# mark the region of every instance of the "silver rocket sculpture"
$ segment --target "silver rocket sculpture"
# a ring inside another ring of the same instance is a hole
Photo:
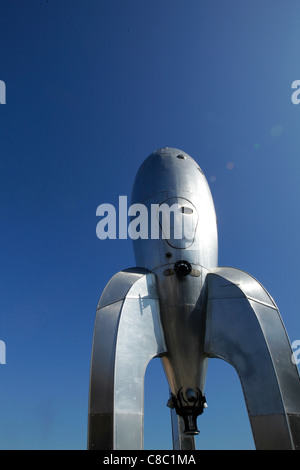
[[[101,296],[96,313],[91,362],[89,398],[88,449],[143,449],[144,376],[146,368],[151,358],[160,357],[170,387],[169,405],[171,412],[173,449],[195,449],[194,435],[198,434],[197,417],[202,414],[206,406],[205,387],[206,375],[209,358],[220,358],[230,363],[236,370],[241,382],[255,444],[257,449],[297,449],[300,445],[300,386],[298,369],[292,360],[293,352],[281,317],[273,298],[257,280],[245,272],[232,267],[218,267],[218,247],[217,222],[213,200],[206,178],[196,161],[183,151],[173,148],[166,148],[155,151],[147,158],[138,170],[134,184],[131,203],[144,205],[151,215],[149,223],[158,222],[158,232],[148,238],[138,237],[133,241],[136,267],[119,271],[107,284]],[[188,229],[188,237],[184,230],[179,237],[175,236],[176,219]],[[162,207],[170,217],[168,231],[161,220]]]

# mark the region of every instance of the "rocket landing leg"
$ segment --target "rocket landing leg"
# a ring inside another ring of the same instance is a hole
[[[144,381],[145,370],[149,361],[154,357],[161,356],[166,350],[159,315],[159,305],[154,275],[147,270],[134,268],[119,272],[108,283],[101,296],[97,310],[95,323],[91,362],[88,427],[88,449],[102,449],[106,450],[131,449],[138,450],[143,448]]]
[[[300,449],[300,385],[298,369],[292,362],[292,349],[277,307],[272,298],[259,282],[248,274],[237,269],[229,268],[217,268],[207,275],[208,291],[207,320],[206,325],[205,351],[208,356],[221,358],[233,365],[239,375],[244,394],[255,443],[257,449]]]

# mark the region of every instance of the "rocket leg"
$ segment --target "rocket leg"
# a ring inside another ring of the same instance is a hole
[[[257,449],[296,449],[300,447],[300,385],[298,369],[292,362],[292,349],[276,304],[261,284],[248,274],[237,269],[229,268],[217,268],[207,276],[208,294],[205,351],[208,356],[221,358],[232,364],[239,375],[244,394],[255,443]]]
[[[100,299],[96,314],[92,351],[90,379],[88,432],[88,449],[131,449],[138,450],[143,448],[144,379],[145,371],[148,363],[154,357],[160,356],[166,351],[159,315],[159,303],[157,294],[154,274],[144,269],[135,268],[119,272],[108,283]]]

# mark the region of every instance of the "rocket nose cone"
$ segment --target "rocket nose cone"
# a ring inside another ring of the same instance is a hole
[[[189,159],[194,161],[187,153],[177,148],[170,147],[166,147],[164,148],[158,149],[151,154],[157,157],[167,157],[167,156],[171,157],[175,159],[176,158],[183,160],[185,159]]]
[[[174,261],[183,260],[206,267],[216,266],[217,240],[216,216],[212,197],[208,183],[202,171],[195,160],[182,150],[170,147],[166,147],[154,151],[140,166],[135,177],[131,198],[131,205],[137,212],[139,207],[146,216],[148,225],[148,237],[137,236],[134,240],[134,249],[137,264],[152,270],[164,265],[170,249],[174,256]],[[188,270],[184,264],[177,267],[177,276],[182,276]],[[190,256],[181,253],[173,250],[190,250]],[[132,226],[137,226],[138,217]],[[137,204],[142,204],[142,208]]]
[[[177,148],[169,147],[158,149],[151,154],[149,158],[154,157],[156,161],[160,158],[164,166],[165,160],[169,160],[169,165],[171,168],[175,164],[178,170],[177,163],[184,160],[187,162],[185,163],[189,168],[193,168],[197,170],[204,176],[204,174],[202,170],[197,163],[190,155],[183,151]]]
[[[167,192],[169,195],[171,190],[178,195],[183,191],[197,194],[202,183],[205,177],[197,162],[185,152],[177,148],[165,147],[155,151],[142,163],[137,172],[133,188],[132,197],[132,203],[141,202],[153,194]]]

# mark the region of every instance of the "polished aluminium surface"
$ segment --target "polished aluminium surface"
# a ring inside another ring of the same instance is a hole
[[[136,265],[145,267],[155,273],[160,303],[160,312],[168,353],[162,357],[163,366],[172,392],[176,398],[182,388],[184,395],[187,390],[204,390],[207,367],[207,359],[203,353],[203,347],[205,312],[205,292],[203,288],[207,273],[217,265],[217,229],[216,216],[212,196],[206,179],[198,164],[188,154],[177,149],[164,148],[155,152],[144,161],[137,173],[132,194],[132,203],[144,203],[150,213],[152,204],[167,204],[171,207],[176,201],[179,207],[189,208],[193,210],[182,214],[185,219],[193,218],[194,233],[190,240],[174,240],[171,233],[170,239],[138,239],[133,241]],[[174,271],[174,264],[183,259],[192,265],[192,273],[187,276],[177,276]]]
[[[257,449],[274,449],[288,450],[300,448],[300,405],[299,378],[297,366],[291,361],[292,349],[278,309],[273,299],[258,281],[248,274],[240,270],[231,268],[217,268],[207,275],[208,295],[205,346],[205,353],[211,357],[217,357],[225,360],[233,365],[239,375],[246,403],[255,443]]]
[[[272,298],[262,286],[248,274],[234,268],[218,268],[218,248],[216,215],[210,190],[202,170],[190,156],[178,149],[166,148],[156,151],[147,158],[138,170],[132,193],[132,204],[143,203],[151,214],[151,222],[160,220],[160,238],[137,239],[133,241],[136,263],[139,267],[119,273],[108,284],[101,297],[96,316],[92,356],[90,393],[89,448],[124,449],[140,449],[143,441],[143,376],[147,363],[153,357],[160,357],[169,383],[173,448],[186,450],[194,448],[194,436],[197,432],[196,417],[203,412],[205,404],[204,389],[209,358],[216,357],[224,359],[235,367],[241,380],[255,442],[257,448],[292,449],[299,447],[300,387],[298,369],[291,362],[292,351],[278,310]],[[177,240],[172,231],[165,237],[160,211],[164,204],[174,208],[174,219],[170,219],[170,227],[174,228],[177,209],[193,232]],[[144,304],[147,308],[150,301],[150,337],[146,316],[141,314]],[[154,204],[157,212],[150,212]],[[132,301],[132,291],[136,295]]]
[[[108,283],[100,299],[97,310],[95,323],[91,363],[89,406],[88,449],[142,449],[143,445],[144,374],[148,363],[153,357],[160,356],[165,350],[164,338],[160,322],[158,297],[156,291],[154,275],[148,271],[135,268],[119,272]]]

